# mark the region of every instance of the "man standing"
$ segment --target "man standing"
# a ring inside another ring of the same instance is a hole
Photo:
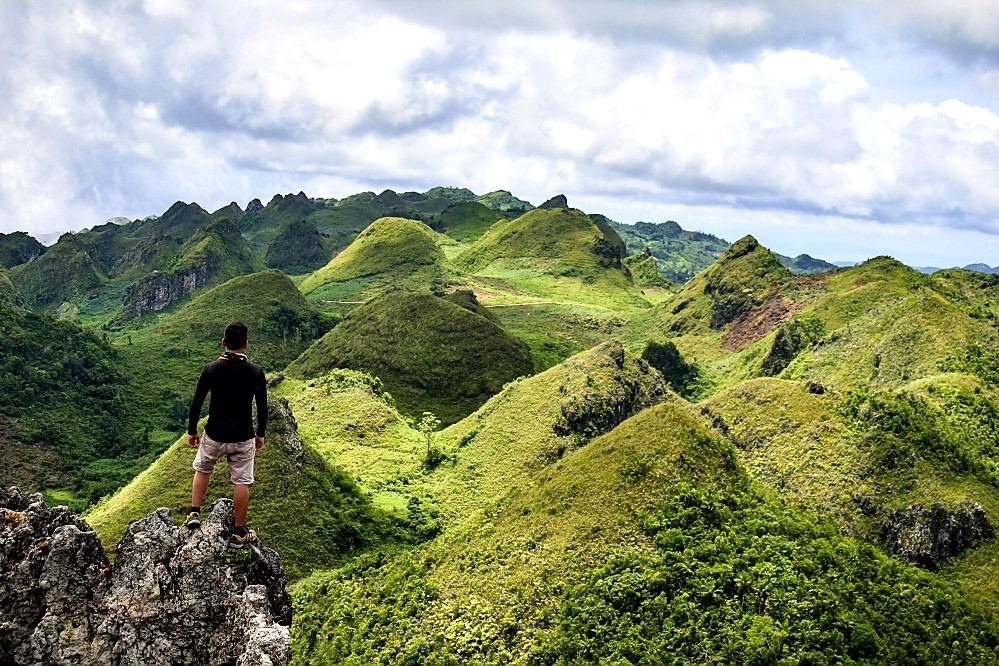
[[[248,344],[247,327],[237,321],[226,327],[222,341],[223,353],[217,360],[207,364],[201,373],[189,412],[188,447],[199,448],[193,464],[195,472],[192,488],[192,502],[185,526],[191,529],[200,527],[200,508],[216,463],[221,456],[227,456],[233,487],[234,529],[229,542],[233,547],[244,547],[256,535],[245,526],[250,486],[253,482],[254,454],[264,448],[264,437],[267,419],[266,378],[261,367],[248,361],[245,352]],[[197,428],[203,401],[211,393],[208,419],[203,436],[199,437]],[[252,404],[255,399],[257,408],[257,425],[254,431],[252,419]]]

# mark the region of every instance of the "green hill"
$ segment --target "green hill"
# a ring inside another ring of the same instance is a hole
[[[330,255],[323,238],[313,224],[304,219],[289,224],[267,248],[265,263],[270,268],[276,268],[293,275],[299,275],[309,273],[323,266],[328,262]]]
[[[731,448],[700,426],[678,403],[665,403],[639,413],[605,435],[534,472],[532,482],[511,486],[501,499],[427,545],[391,559],[364,557],[341,569],[311,578],[295,592],[296,622],[292,629],[295,663],[359,663],[367,661],[432,664],[463,663],[653,663],[665,654],[683,664],[710,658],[721,663],[820,663],[876,660],[881,663],[941,663],[953,659],[982,664],[995,658],[999,626],[990,612],[943,579],[887,558],[871,547],[839,534],[831,523],[783,503],[753,485],[739,467]]]
[[[335,368],[347,368],[363,371],[380,378],[405,412],[417,416],[424,411],[432,411],[446,422],[452,422],[473,411],[507,382],[534,370],[527,345],[508,334],[494,322],[467,308],[426,293],[390,291],[355,309],[335,328],[301,355],[287,370],[292,376],[315,377]]]
[[[307,381],[287,380],[276,390],[286,396],[298,416],[300,431],[328,460],[338,463],[386,507],[422,506],[445,526],[455,525],[502,498],[513,487],[529,483],[535,473],[646,407],[676,397],[669,394],[661,377],[645,363],[626,353],[620,343],[610,342],[581,353],[539,375],[507,383],[503,390],[461,421],[432,436],[431,444],[443,457],[435,467],[426,467],[427,438],[414,428],[410,428],[381,394],[382,384],[355,371],[339,370]]]
[[[882,256],[856,266],[812,276],[793,277],[770,252],[749,238],[736,244],[716,264],[684,285],[673,299],[657,307],[649,321],[640,323],[642,335],[657,341],[673,341],[688,362],[696,363],[702,372],[703,390],[710,392],[751,377],[770,376],[815,381],[837,387],[900,387],[913,380],[932,375],[970,353],[981,357],[996,331],[979,309],[951,296],[939,283],[892,259]]]
[[[35,260],[15,267],[10,271],[11,277],[28,306],[38,309],[53,312],[63,305],[85,296],[102,286],[104,282],[92,257],[88,254],[86,245],[73,234],[65,234],[46,252]]]
[[[6,268],[0,266],[0,306],[12,306],[17,304],[18,299],[17,292],[9,273]]]
[[[33,260],[45,252],[46,247],[25,232],[17,231],[8,234],[0,233],[0,267],[11,268]]]
[[[224,327],[231,321],[243,321],[249,328],[249,357],[270,372],[282,369],[317,339],[327,332],[334,323],[305,300],[290,279],[279,271],[273,270],[235,278],[219,286],[200,293],[171,312],[158,314],[155,320],[138,329],[120,333],[115,340],[127,362],[135,389],[132,399],[149,418],[156,440],[166,446],[186,423],[187,410],[200,369],[218,355]]]
[[[282,566],[292,579],[302,577],[314,569],[335,566],[350,552],[391,537],[398,528],[397,523],[375,509],[344,473],[331,467],[298,435],[293,415],[284,402],[271,398],[266,447],[256,457],[248,522],[264,542],[270,544],[280,553]],[[118,542],[130,523],[163,506],[172,508],[179,523],[190,503],[194,450],[187,447],[185,437],[175,443],[129,484],[88,511],[84,516],[108,551]],[[204,506],[218,498],[231,496],[232,489],[225,464],[221,462],[213,476]]]
[[[235,224],[227,219],[210,222],[196,232],[180,249],[179,253],[165,270],[153,272],[129,286],[123,297],[122,317],[126,319],[149,312],[161,310],[179,301],[196,289],[219,284],[240,275],[245,275],[259,270],[260,266]]]
[[[408,219],[387,217],[375,221],[362,232],[351,245],[302,282],[301,289],[310,299],[325,300],[359,300],[369,298],[391,287],[428,291],[432,288],[439,288],[453,277],[453,273],[438,243],[437,234],[424,224]]]
[[[149,452],[149,441],[144,438],[129,400],[130,388],[123,360],[100,336],[75,324],[0,304],[0,485],[18,484],[24,491],[43,491],[48,498],[78,506],[116,488],[137,472],[136,459]]]
[[[455,263],[461,268],[481,278],[500,280],[519,290],[545,298],[629,310],[647,308],[648,304],[639,294],[622,262],[623,254],[619,238],[602,230],[600,224],[576,209],[552,208],[533,210],[513,220],[498,222],[465,251],[455,258]]]
[[[470,243],[476,241],[497,221],[504,218],[499,214],[480,203],[472,201],[452,203],[437,217],[437,224],[442,228],[442,232],[462,243]]]

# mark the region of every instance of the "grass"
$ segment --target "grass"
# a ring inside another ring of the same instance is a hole
[[[337,367],[360,370],[379,377],[405,413],[416,418],[424,411],[432,411],[447,423],[456,421],[473,411],[511,379],[533,372],[530,352],[526,345],[506,332],[491,320],[445,299],[424,293],[394,291],[386,293],[355,309],[335,328],[301,355],[287,370],[290,375],[300,377],[315,377]]]
[[[126,360],[133,387],[132,399],[148,419],[153,435],[157,431],[172,433],[158,443],[161,450],[171,443],[180,429],[186,427],[186,411],[201,368],[220,353],[223,328],[232,321],[241,321],[249,327],[249,358],[269,371],[281,370],[333,325],[333,321],[320,314],[301,294],[289,278],[280,272],[272,270],[236,278],[198,295],[190,302],[139,321],[142,327],[117,334],[113,341]]]
[[[294,663],[639,663],[656,655],[675,655],[679,664],[707,654],[727,662],[754,653],[761,663],[886,655],[895,663],[945,659],[958,652],[970,661],[993,658],[997,626],[984,609],[954,598],[955,589],[945,581],[893,561],[862,544],[838,534],[831,524],[785,504],[752,485],[739,467],[732,449],[710,434],[678,403],[664,403],[642,412],[552,464],[536,468],[524,482],[510,484],[500,496],[429,544],[394,557],[363,557],[339,570],[311,577],[294,592],[296,619],[292,629]]]
[[[438,289],[456,277],[437,241],[437,234],[421,223],[400,218],[381,218],[364,230],[352,244],[301,283],[302,292],[313,299],[332,300],[342,299],[367,300],[390,286],[428,291],[436,284]],[[357,286],[357,290],[352,292],[347,287],[352,284]]]

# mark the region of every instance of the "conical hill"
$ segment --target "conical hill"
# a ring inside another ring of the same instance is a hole
[[[623,263],[623,244],[612,230],[603,227],[578,209],[560,208],[536,209],[514,219],[493,224],[486,233],[454,260],[460,268],[481,277],[502,280],[523,291],[550,299],[602,305],[612,302],[618,307],[641,308],[649,306],[640,295]]]
[[[363,371],[379,377],[404,411],[417,417],[424,411],[432,411],[449,424],[474,410],[511,380],[531,373],[533,366],[527,346],[491,321],[470,309],[427,293],[390,291],[355,309],[335,328],[301,355],[287,370],[291,376],[315,377],[333,368],[347,368]]]
[[[371,297],[391,286],[416,290],[429,291],[433,285],[441,286],[450,276],[451,270],[437,241],[435,232],[422,223],[410,219],[386,217],[378,219],[365,229],[350,245],[323,267],[316,271],[302,282],[300,289],[312,299],[333,300],[358,300]]]
[[[876,658],[901,663],[912,657],[928,663],[947,662],[956,648],[970,662],[991,659],[999,625],[985,608],[945,579],[887,557],[877,549],[840,534],[833,523],[783,503],[753,485],[738,464],[732,447],[704,428],[679,402],[666,402],[637,413],[606,434],[509,486],[503,496],[427,545],[395,557],[316,576],[296,591],[296,604],[311,611],[293,627],[293,650],[307,650],[310,658],[335,663],[378,657],[390,660],[414,659],[426,663],[641,663],[653,655],[670,655],[679,662],[694,663],[710,653],[721,663],[738,663],[759,653],[795,662]],[[760,634],[781,639],[778,647],[759,647]],[[376,625],[366,620],[376,615],[384,619]]]
[[[387,526],[367,498],[360,494],[350,478],[329,466],[298,434],[294,417],[285,402],[271,398],[265,448],[256,455],[248,523],[267,544],[273,544],[281,556],[281,564],[292,578],[300,578],[313,570],[332,566],[348,552],[373,542]],[[159,507],[171,508],[178,523],[182,521],[191,502],[192,462],[196,451],[188,447],[185,435],[129,484],[88,511],[84,517],[99,535],[106,549],[119,541],[129,524]],[[216,468],[203,507],[218,498],[231,496],[232,489],[226,464],[221,462]]]
[[[790,379],[808,379],[838,387],[900,387],[910,381],[935,374],[955,356],[995,336],[994,330],[979,313],[981,309],[960,298],[952,298],[936,281],[888,257],[877,257],[860,265],[811,276],[793,276],[765,249],[749,236],[735,244],[717,263],[684,285],[673,299],[658,306],[647,328],[648,339],[673,342],[687,360],[699,365],[704,390],[713,391],[752,377],[779,376]]]
[[[121,336],[122,352],[127,360],[136,388],[133,400],[152,421],[152,428],[176,431],[186,423],[186,411],[202,366],[218,356],[225,326],[232,321],[242,321],[249,329],[248,357],[270,371],[280,370],[332,327],[334,322],[318,312],[301,294],[289,278],[279,271],[273,270],[239,277],[201,293],[172,312],[160,315],[155,323]]]

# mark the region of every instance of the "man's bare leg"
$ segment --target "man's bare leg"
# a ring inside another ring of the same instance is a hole
[[[244,484],[234,484],[233,489],[234,521],[234,526],[240,527],[245,525],[249,496],[249,486]]]
[[[195,471],[194,479],[192,485],[192,499],[191,506],[200,508],[206,493],[212,475],[198,471]]]

